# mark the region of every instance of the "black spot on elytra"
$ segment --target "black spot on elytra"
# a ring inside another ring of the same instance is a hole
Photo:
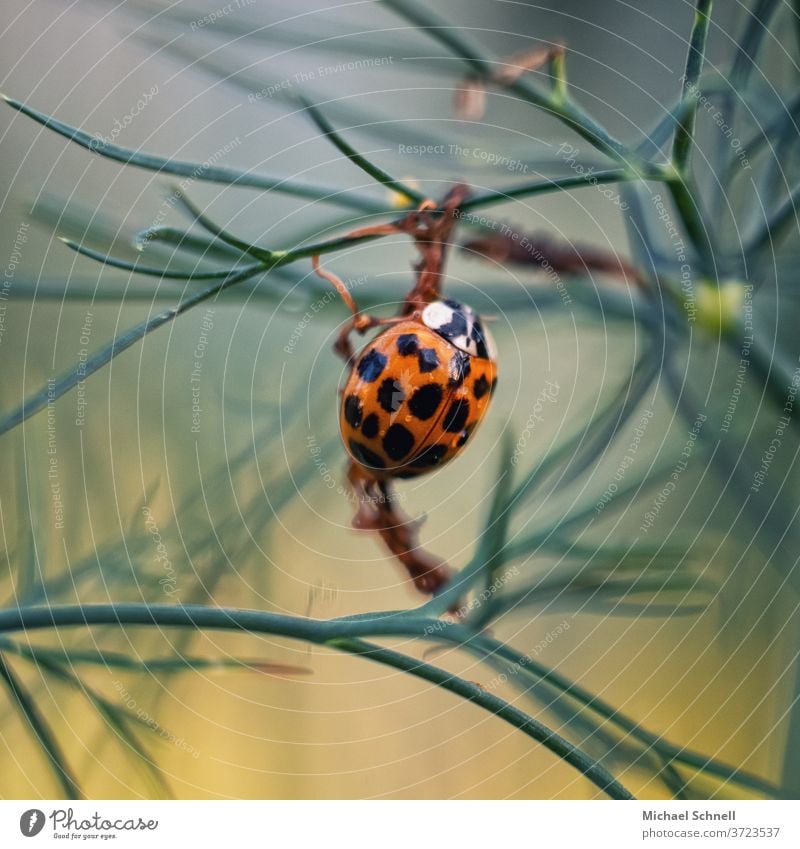
[[[418,339],[417,334],[412,333],[400,335],[397,340],[397,349],[402,356],[408,356],[417,353],[418,347]]]
[[[439,364],[439,358],[435,349],[431,348],[424,348],[419,350],[418,357],[419,368],[422,373],[427,373],[436,369]]]
[[[443,391],[441,386],[436,383],[430,383],[416,390],[409,402],[408,406],[412,414],[417,418],[421,420],[426,420],[432,417],[441,403],[443,396]]]
[[[397,411],[405,399],[405,396],[401,386],[395,379],[387,378],[382,383],[377,393],[378,400],[382,408],[388,413],[392,413]]]
[[[472,428],[467,428],[460,434],[459,438],[456,443],[456,447],[460,448],[465,444],[471,435],[472,431]]]
[[[406,428],[400,424],[393,424],[388,430],[383,439],[383,447],[389,457],[394,460],[400,460],[410,452],[414,444],[414,435]]]
[[[449,375],[449,384],[455,387],[460,386],[470,373],[471,367],[469,354],[461,351],[456,351],[450,361],[448,369]]]
[[[361,431],[364,436],[371,439],[375,437],[378,432],[379,422],[378,417],[375,413],[371,413],[364,419]]]
[[[363,408],[359,399],[356,395],[351,394],[345,399],[344,408],[344,417],[350,426],[356,429],[362,424]]]
[[[351,438],[348,443],[351,453],[358,462],[367,467],[383,469],[386,465],[383,459],[378,455],[362,444]]]
[[[428,468],[438,465],[447,452],[447,445],[435,444],[428,447],[416,457],[410,461],[408,465],[414,468]]]
[[[486,379],[485,375],[482,375],[473,382],[473,394],[476,399],[480,399],[489,391],[490,387],[489,381]]]
[[[376,350],[372,349],[362,357],[358,364],[357,369],[359,376],[367,382],[374,382],[378,378],[385,368],[387,361],[387,357]]]
[[[443,420],[443,427],[446,432],[457,433],[463,430],[466,424],[469,414],[469,402],[465,399],[458,399],[452,403]]]

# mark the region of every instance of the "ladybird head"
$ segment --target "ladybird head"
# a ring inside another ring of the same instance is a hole
[[[450,299],[433,301],[424,308],[421,315],[422,323],[438,334],[455,347],[474,357],[496,361],[496,350],[492,337],[485,328],[479,316],[468,306]]]

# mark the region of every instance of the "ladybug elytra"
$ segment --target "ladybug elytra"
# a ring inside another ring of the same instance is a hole
[[[344,443],[353,461],[375,479],[408,478],[426,473],[446,463],[460,452],[486,413],[497,381],[496,351],[490,335],[472,308],[452,300],[435,300],[385,329],[366,346],[357,358],[342,394],[340,414],[340,428]]]

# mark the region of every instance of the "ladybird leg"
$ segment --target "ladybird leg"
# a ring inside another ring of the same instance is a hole
[[[347,477],[358,506],[356,513],[352,520],[352,526],[357,529],[370,530],[377,530],[374,514],[374,510],[371,506],[376,501],[372,493],[377,483],[364,468],[352,461],[348,464]]]
[[[358,308],[347,287],[340,277],[324,269],[320,264],[319,254],[312,256],[312,266],[314,271],[318,276],[331,284],[336,290],[342,299],[355,317],[360,314]]]
[[[347,238],[356,239],[360,239],[373,236],[390,235],[395,233],[402,232],[402,227],[397,223],[393,222],[387,224],[358,228],[348,233]],[[429,203],[435,206],[434,201],[426,201],[422,203]]]
[[[352,317],[342,327],[334,347],[335,351],[347,362],[352,358],[353,352],[349,337],[353,330],[357,330],[362,333],[371,326],[371,319],[360,312],[350,292],[342,279],[333,273],[326,270],[320,264],[319,255],[313,255],[312,260],[312,267],[317,275],[331,284],[335,289],[352,313]]]
[[[313,256],[312,263],[315,273],[323,279],[331,283],[353,313],[352,317],[342,326],[334,346],[335,351],[348,363],[353,357],[353,350],[350,341],[350,336],[353,331],[363,334],[374,327],[390,325],[405,320],[405,316],[399,316],[384,318],[377,318],[365,315],[359,311],[352,296],[343,281],[336,275],[322,268],[319,263],[319,256]]]

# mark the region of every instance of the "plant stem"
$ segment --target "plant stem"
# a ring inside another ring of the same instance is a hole
[[[790,225],[797,231],[798,223],[798,216],[800,216],[800,184],[792,190],[789,196],[776,210],[761,230],[752,240],[747,248],[747,256],[763,251],[768,248],[774,249],[774,243],[779,240]]]
[[[635,180],[640,179],[639,174],[626,168],[618,168],[599,171],[588,169],[582,174],[534,181],[503,190],[490,190],[474,196],[465,201],[459,209],[463,212],[488,207],[509,201],[553,191]]]
[[[487,59],[465,39],[460,36],[456,27],[433,13],[424,5],[408,0],[382,0],[386,5],[447,47],[467,65],[474,74],[484,81],[498,84],[535,106],[551,113],[602,152],[626,166],[633,164],[638,158],[626,145],[612,136],[579,106],[563,95],[562,86],[557,86],[553,93],[545,93],[530,85],[522,76],[510,81],[497,80],[494,73],[497,63]]]
[[[546,93],[531,85],[522,76],[510,81],[498,80],[494,72],[494,63],[486,59],[468,42],[459,35],[456,28],[413,0],[382,0],[385,4],[439,41],[465,62],[472,71],[483,80],[501,85],[527,102],[552,114],[599,150],[622,165],[622,172],[666,182],[674,198],[688,235],[708,267],[713,265],[713,253],[710,240],[693,193],[689,188],[682,169],[662,166],[641,157],[635,150],[612,136],[584,110],[559,89]],[[707,17],[713,0],[698,0],[695,25],[692,36],[692,47],[687,63],[684,89],[695,84],[702,64],[708,27]],[[690,109],[687,121],[695,110]]]
[[[777,411],[784,412],[787,408],[790,412],[788,416],[791,427],[800,428],[800,416],[790,415],[793,405],[791,400],[793,387],[796,391],[797,377],[778,359],[776,350],[770,350],[763,344],[758,336],[753,334],[749,341],[749,357],[750,367],[760,379],[766,395],[772,399]],[[724,332],[723,338],[734,356],[741,357],[744,328],[740,325]]]
[[[58,399],[148,334],[173,320],[190,309],[212,298],[236,284],[299,259],[330,252],[363,241],[368,241],[379,237],[372,235],[353,237],[347,236],[286,251],[274,251],[269,254],[272,258],[271,263],[246,266],[240,269],[213,273],[213,277],[226,277],[221,282],[214,284],[171,307],[146,319],[117,337],[86,360],[61,376],[23,401],[19,407],[0,419],[0,436],[47,407],[48,403]],[[70,243],[71,247],[84,254],[88,251]],[[101,258],[110,263],[113,258]],[[130,271],[137,271],[136,267],[132,266]]]
[[[380,612],[330,620],[320,620],[254,610],[209,607],[204,605],[149,605],[137,603],[124,604],[37,606],[0,610],[0,633],[72,626],[126,625],[190,627],[264,633],[340,648],[336,643],[366,637],[401,636],[446,642],[486,658],[496,656],[528,669],[649,745],[665,756],[726,779],[740,782],[769,794],[776,794],[776,788],[761,779],[670,743],[647,731],[595,695],[532,659],[520,664],[520,656],[501,643],[455,623],[417,615],[416,611]],[[397,655],[416,666],[420,661]]]
[[[713,0],[697,0],[694,23],[690,39],[690,43],[683,80],[682,94],[684,98],[688,95],[693,95],[703,66]],[[672,160],[676,170],[684,176],[687,172],[696,119],[696,108],[692,108],[678,125],[675,132]]]
[[[34,735],[48,758],[53,772],[60,784],[66,799],[82,799],[83,795],[67,764],[56,738],[34,700],[13,672],[5,657],[0,654],[0,678],[6,685],[25,717]]]
[[[85,246],[63,237],[59,237],[60,241],[69,248],[79,254],[94,260],[105,266],[147,276],[157,277],[164,280],[192,280],[196,281],[219,280],[229,277],[234,273],[234,269],[228,268],[209,271],[180,271],[143,265],[137,261],[129,261],[109,255]],[[256,274],[263,269],[263,260],[258,264],[252,264],[235,269],[236,273],[246,271]]]
[[[594,784],[612,798],[620,800],[633,800],[633,795],[604,768],[568,741],[514,706],[472,683],[453,675],[445,670],[394,651],[357,639],[336,639],[327,644],[332,647],[397,669],[427,681],[474,703],[510,724],[547,748],[556,755],[584,774]]]
[[[715,760],[692,750],[677,746],[645,729],[629,717],[599,697],[529,656],[521,656],[504,644],[490,637],[481,636],[464,645],[467,650],[484,658],[498,657],[508,662],[514,670],[532,675],[538,680],[548,683],[615,725],[656,753],[668,763],[674,761],[725,780],[738,783],[772,797],[781,797],[780,788],[757,776]]]
[[[582,772],[608,795],[620,799],[633,799],[632,795],[604,769],[571,744],[523,712],[479,687],[438,668],[391,650],[371,646],[359,640],[360,636],[411,636],[431,638],[433,632],[438,640],[441,634],[452,631],[459,635],[464,631],[435,619],[407,616],[384,616],[356,619],[318,620],[259,611],[209,607],[202,605],[152,605],[128,603],[93,605],[66,605],[55,607],[30,607],[0,611],[0,633],[69,626],[126,625],[196,627],[270,634],[303,640],[362,655],[425,679],[474,702],[523,731]]]
[[[0,98],[14,109],[93,153],[121,163],[161,173],[185,177],[183,188],[195,181],[202,181],[278,192],[306,199],[325,202],[364,212],[382,212],[382,205],[372,199],[353,192],[332,188],[322,188],[281,178],[267,176],[213,164],[211,158],[204,163],[193,163],[147,153],[113,144],[105,139],[93,136],[1,93]]]
[[[344,139],[333,127],[324,115],[311,103],[303,99],[305,107],[317,127],[333,144],[340,151],[352,162],[375,180],[395,192],[419,204],[426,200],[426,196],[409,186],[396,179],[372,163]]]
[[[716,282],[714,253],[709,232],[702,215],[694,193],[687,184],[687,178],[677,174],[667,179],[666,183],[688,235],[698,252],[705,267],[705,272],[712,280]]]

